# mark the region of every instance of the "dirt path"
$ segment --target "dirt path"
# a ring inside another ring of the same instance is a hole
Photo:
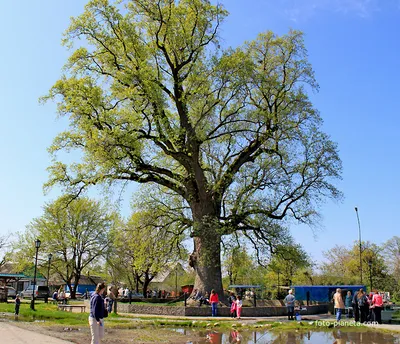
[[[0,333],[1,343],[20,344],[67,344],[71,342],[55,338],[50,336],[20,328],[9,323],[4,322],[0,322]]]

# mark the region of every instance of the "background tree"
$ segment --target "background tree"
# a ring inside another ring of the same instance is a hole
[[[360,284],[360,274],[359,243],[355,242],[351,247],[337,246],[323,253],[327,261],[321,264],[321,270],[324,281],[328,284]],[[370,278],[370,274],[372,277],[373,286],[382,290],[388,288],[390,283],[389,274],[382,255],[381,247],[373,243],[367,241],[362,243],[362,256],[363,278],[363,284],[369,286]],[[371,271],[368,263],[370,260],[372,264]]]
[[[385,242],[382,246],[382,255],[386,266],[388,271],[392,278],[388,287],[392,293],[392,297],[399,301],[400,297],[400,239],[398,236],[394,236]]]
[[[117,259],[124,263],[123,269],[126,269],[126,276],[129,283],[138,293],[139,287],[139,283],[142,288],[143,294],[145,296],[150,283],[157,274],[178,261],[187,253],[181,244],[182,237],[177,234],[178,229],[174,226],[174,222],[166,222],[162,213],[156,209],[152,211],[140,211],[133,213],[122,230],[118,230],[114,235],[114,252],[120,257]]]
[[[284,285],[289,287],[293,285],[294,280],[299,271],[305,271],[303,270],[312,266],[311,262],[309,257],[305,251],[301,247],[301,246],[293,242],[290,244],[282,245],[276,249],[276,252],[268,265],[268,269],[274,272],[275,275],[280,274],[280,285]],[[277,281],[277,275],[274,279],[274,281]],[[278,298],[283,295],[278,294]]]
[[[79,198],[72,201],[63,196],[53,202],[46,205],[42,216],[34,219],[30,223],[17,244],[18,253],[16,257],[21,261],[31,264],[31,259],[34,255],[34,242],[38,237],[41,241],[41,246],[39,252],[39,263],[47,268],[47,257],[50,252],[53,256],[51,262],[51,271],[62,279],[68,286],[71,292],[71,298],[75,298],[75,294],[81,275],[85,269],[96,260],[98,261],[105,257],[110,243],[109,232],[116,220],[116,216],[98,202],[85,198]]]
[[[8,235],[4,235],[6,236],[0,236],[0,269],[8,260],[9,253],[8,250],[10,247],[10,236]]]
[[[235,49],[222,49],[218,41],[220,26],[227,13],[220,5],[215,6],[206,0],[164,0],[118,1],[114,4],[104,0],[90,0],[82,15],[72,20],[64,41],[70,48],[77,42],[82,45],[72,53],[66,66],[67,73],[53,86],[48,97],[59,99],[58,112],[70,118],[70,128],[55,139],[50,151],[77,149],[83,152],[82,162],[68,165],[57,161],[50,168],[51,176],[47,188],[59,182],[75,197],[90,185],[130,181],[160,185],[181,198],[189,208],[194,251],[191,256],[191,265],[196,271],[195,288],[205,291],[213,288],[222,294],[221,259],[221,237],[240,231],[256,248],[269,240],[268,230],[272,222],[290,218],[306,223],[315,221],[317,205],[327,197],[336,198],[342,196],[331,182],[340,177],[341,165],[336,146],[320,129],[322,120],[308,98],[307,91],[318,89],[301,34],[295,30],[280,38],[269,31]]]
[[[247,252],[246,247],[234,247],[228,251],[223,262],[223,267],[224,267],[228,277],[228,281],[229,285],[238,284],[252,284],[251,280],[254,275],[254,270],[256,267],[256,261]]]

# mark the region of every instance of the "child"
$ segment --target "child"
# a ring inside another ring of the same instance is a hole
[[[237,318],[240,319],[242,308],[242,303],[241,296],[237,296],[236,304],[236,308]]]
[[[236,312],[236,298],[233,292],[232,294],[231,292],[229,300],[231,304],[230,312],[231,318],[233,318],[237,315],[235,314]]]
[[[20,294],[17,294],[15,300],[15,315],[18,316],[19,314],[19,310],[21,301],[19,295]]]

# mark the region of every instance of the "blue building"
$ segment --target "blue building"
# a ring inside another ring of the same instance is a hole
[[[366,292],[366,285],[306,285],[301,286],[292,286],[296,299],[300,301],[307,301],[330,302],[332,299],[335,292],[337,288],[341,288],[342,292],[342,295],[346,295],[347,291],[351,291],[353,296],[354,293],[362,288]]]
[[[88,276],[82,275],[79,281],[79,283],[76,292],[83,294],[87,291],[90,293],[94,291],[95,291],[96,285],[99,283],[104,282],[104,278],[97,276]],[[69,293],[69,289],[67,285],[65,285],[65,291]],[[74,285],[72,282],[72,287],[73,289]]]

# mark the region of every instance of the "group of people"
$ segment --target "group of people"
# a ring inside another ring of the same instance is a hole
[[[367,321],[374,321],[380,324],[382,323],[381,317],[381,313],[383,308],[383,299],[381,294],[375,289],[367,296],[363,289],[361,289],[357,292],[352,295],[351,291],[348,291],[344,301],[342,295],[342,291],[339,287],[333,297],[334,305],[336,316],[336,320],[340,321],[343,309],[349,309],[348,318],[354,314],[355,321],[363,323]]]
[[[229,297],[230,309],[230,314],[232,318],[235,318],[240,319],[243,305],[241,296],[239,295],[236,296],[233,292],[231,292]]]
[[[192,294],[194,294],[193,299],[199,302],[199,306],[200,308],[203,304],[207,305],[211,305],[212,311],[212,316],[217,316],[217,309],[219,301],[219,299],[218,295],[214,289],[212,289],[210,294],[209,295],[207,291],[203,296],[200,290],[195,289]]]
[[[217,310],[219,302],[219,298],[217,293],[213,289],[209,295],[207,291],[203,296],[199,290],[195,289],[193,299],[199,302],[199,308],[203,305],[211,305],[212,316],[217,316]],[[236,296],[234,292],[230,292],[228,300],[230,307],[230,313],[231,317],[234,317],[240,319],[243,304],[241,296]]]
[[[68,301],[65,291],[61,288],[59,290],[55,290],[52,295],[52,300],[55,302],[63,302],[61,303],[66,304]]]

